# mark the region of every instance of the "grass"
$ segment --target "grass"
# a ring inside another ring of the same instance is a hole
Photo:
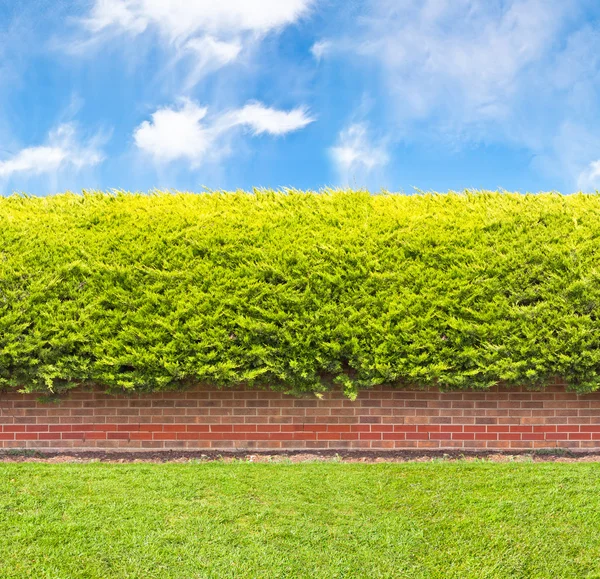
[[[441,462],[389,464],[307,463],[253,464],[249,463],[83,464],[0,463],[0,578],[106,578],[287,577],[535,578],[600,577],[600,463],[536,463]]]

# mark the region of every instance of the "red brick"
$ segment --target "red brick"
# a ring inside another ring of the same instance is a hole
[[[407,434],[403,432],[394,432],[390,433],[388,432],[384,432],[383,435],[383,440],[405,440]]]
[[[35,425],[26,425],[26,432],[48,432],[48,425],[42,425],[39,424]]]
[[[394,430],[394,425],[392,424],[379,424],[381,425],[374,424],[376,425],[371,425],[371,432],[393,432]]]
[[[163,441],[176,439],[176,437],[177,433],[168,432],[152,432],[152,437],[155,441],[159,440]],[[220,435],[211,434],[211,438],[215,438]],[[109,435],[111,434],[110,432]],[[122,433],[117,433],[120,434]]]
[[[82,431],[75,431],[71,432],[67,432],[61,433],[61,440],[83,440],[84,438],[84,432]]]
[[[202,433],[206,433],[210,431],[210,425],[196,424],[189,424],[187,425],[186,426],[186,431],[189,432]]]
[[[462,432],[454,432],[456,433],[451,433],[452,437],[452,440],[474,440],[476,436],[477,433]]]
[[[91,431],[85,433],[85,439],[88,440],[106,439],[107,438],[107,434],[106,432],[98,431]]]
[[[305,424],[304,426],[304,430],[306,431],[323,432],[327,431],[327,425],[325,424],[317,424],[314,423],[310,424]]]
[[[164,433],[165,432],[186,432],[186,425],[184,424],[165,424],[163,428]],[[228,427],[230,432],[232,430],[231,427]],[[228,430],[223,430],[226,431]]]
[[[569,433],[555,433],[549,432],[547,433],[546,434],[546,440],[567,440],[569,435]]]
[[[418,425],[417,428],[417,432],[440,432],[440,425]]]
[[[569,440],[591,440],[592,434],[591,432],[582,432],[578,433],[568,433]]]
[[[233,427],[233,431],[237,433],[253,433],[257,431],[257,425],[247,424],[235,424]],[[282,429],[283,432],[284,425],[282,425],[281,429]],[[189,429],[188,427],[188,431],[193,431]]]
[[[381,422],[381,417],[373,416],[360,416],[359,418],[359,422],[363,424],[380,424]]]
[[[394,432],[404,432],[408,433],[411,432],[413,433],[417,431],[417,426],[412,424],[402,424],[398,425],[394,425]]]
[[[151,423],[153,424],[140,424],[139,427],[139,431],[154,432],[162,432],[163,430],[164,425],[162,424],[157,424]]]
[[[520,433],[511,433],[501,432],[499,433],[498,434],[498,440],[522,440],[522,434]]]
[[[211,432],[214,433],[229,433],[233,432],[233,425],[225,425],[213,424],[215,425],[211,425]],[[167,432],[166,428],[166,424],[165,427],[165,432]]]
[[[5,425],[1,428],[3,432],[8,433],[25,432],[26,430],[26,425]]]
[[[371,432],[371,425],[359,424],[355,424],[351,425],[351,432]]]
[[[380,433],[364,432],[360,432],[359,435],[360,440],[380,440],[382,439],[382,435],[386,434],[390,434],[388,433]]]
[[[152,440],[153,436],[153,432],[132,432],[130,436],[131,441],[132,440]]]
[[[38,434],[38,440],[60,440],[60,433],[44,432],[42,432]]]
[[[49,432],[55,432],[59,433],[64,432],[70,432],[72,429],[72,425],[62,424],[58,425],[49,425]]]
[[[37,433],[15,433],[14,436],[15,440],[38,440],[39,434]]]
[[[522,440],[545,440],[546,433],[523,433],[522,436]]]
[[[350,432],[351,430],[351,426],[349,425],[341,425],[329,424],[331,425],[327,425],[327,432],[333,433]]]
[[[556,425],[547,425],[545,426],[534,426],[533,428],[533,432],[538,433],[554,433],[558,430]]]
[[[292,433],[287,434],[295,440],[316,440],[318,433],[316,432],[309,432],[297,431]],[[340,440],[356,439],[357,435],[356,433],[340,433]],[[351,436],[353,438],[347,438]]]
[[[489,425],[491,426],[487,426],[487,432],[494,433],[508,433],[510,429],[510,426],[506,425]]]
[[[174,433],[174,437],[175,435],[177,440],[197,440],[197,439],[202,437],[202,433],[188,432],[178,432]],[[233,432],[231,436],[234,436]]]
[[[484,433],[476,433],[476,440],[482,440],[487,441],[494,440],[498,440],[499,434],[500,433],[491,433],[488,432]]]
[[[107,432],[106,435],[107,435],[107,439],[111,440],[120,439],[129,439],[129,433],[127,432]]]
[[[340,440],[341,438],[341,433],[331,432],[318,432],[317,435],[317,440]],[[282,436],[288,437],[289,435],[282,434]],[[366,433],[367,436],[370,436],[370,433]],[[379,433],[378,438],[381,438],[381,435]]]
[[[453,434],[457,434],[457,432],[431,432],[429,435],[429,439],[432,440],[451,440],[453,435]]]
[[[257,432],[260,433],[269,433],[280,432],[281,430],[281,426],[279,425],[267,424],[261,424],[257,425]],[[322,429],[325,430],[325,427]]]
[[[441,425],[440,430],[440,432],[447,432],[449,433],[466,431],[464,426],[460,425]],[[480,427],[475,427],[478,428]]]

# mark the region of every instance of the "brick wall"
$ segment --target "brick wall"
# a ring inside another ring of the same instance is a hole
[[[196,389],[184,392],[126,396],[110,396],[99,391],[76,389],[59,403],[42,403],[33,395],[22,395],[12,392],[0,393],[0,448],[21,448],[220,449],[407,449],[415,448],[522,449],[545,447],[600,448],[600,392],[581,396],[568,392],[558,383],[539,393],[520,389],[496,389],[486,392],[457,392],[447,393],[381,388],[364,391],[354,403],[335,391],[319,400],[314,397],[296,398],[268,391]]]

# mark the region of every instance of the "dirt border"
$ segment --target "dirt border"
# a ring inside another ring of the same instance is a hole
[[[281,451],[182,451],[175,450],[139,451],[105,451],[101,450],[57,451],[26,449],[12,449],[0,450],[0,463],[31,462],[66,462],[87,463],[92,462],[115,463],[146,463],[235,461],[254,462],[312,462],[381,463],[449,461],[468,461],[485,460],[491,462],[600,462],[600,451],[573,451],[559,448],[547,449],[513,451],[423,450],[367,451],[322,450],[316,451],[297,450]]]

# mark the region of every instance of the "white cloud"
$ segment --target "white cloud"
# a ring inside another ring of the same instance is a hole
[[[283,111],[266,107],[260,103],[251,103],[240,109],[223,113],[207,119],[207,109],[185,98],[180,109],[168,108],[159,109],[151,115],[151,121],[144,121],[134,130],[134,138],[137,148],[150,155],[158,162],[166,163],[176,160],[187,160],[193,168],[206,160],[214,160],[224,152],[222,141],[225,135],[238,126],[251,127],[253,134],[268,133],[274,135],[282,135],[302,128],[314,120],[307,115],[305,110],[300,108],[289,111]]]
[[[235,40],[228,42],[221,41],[211,36],[204,36],[202,37],[190,39],[185,45],[184,49],[189,55],[193,63],[192,71],[189,73],[187,81],[188,86],[193,86],[207,73],[223,67],[237,59],[242,49],[242,45],[239,40]]]
[[[178,110],[167,108],[159,109],[151,115],[152,120],[143,122],[134,130],[134,138],[137,148],[151,155],[158,161],[167,162],[180,158],[187,159],[195,166],[208,152],[215,137],[212,131],[203,124],[203,120],[208,110],[186,99],[183,106]]]
[[[236,125],[243,125],[249,127],[255,135],[266,133],[274,135],[281,135],[301,129],[314,121],[303,108],[297,108],[290,111],[283,111],[266,107],[260,103],[252,103],[243,107],[243,108],[228,115],[231,124]]]
[[[320,62],[323,58],[325,56],[331,51],[333,45],[331,41],[325,40],[321,40],[323,41],[318,41],[313,44],[310,50],[313,56],[317,62]]]
[[[399,114],[406,118],[421,117],[443,112],[445,130],[464,131],[465,125],[505,118],[510,112],[513,99],[518,96],[520,84],[532,63],[538,62],[547,55],[562,24],[567,7],[563,2],[551,0],[513,0],[508,2],[469,0],[407,0],[401,3],[390,0],[375,0],[373,16],[358,49],[361,54],[377,58],[385,69],[390,89],[400,108]]]
[[[68,168],[74,170],[79,170],[87,166],[93,166],[98,164],[103,160],[103,156],[98,147],[100,140],[97,136],[86,143],[78,142],[74,125],[66,123],[58,126],[55,130],[50,132],[47,144],[22,149],[11,157],[5,160],[0,161],[0,178],[9,178],[16,174],[37,175],[51,173],[63,168]]]
[[[104,29],[112,26],[124,29],[133,34],[138,34],[142,32],[147,28],[150,21],[137,11],[132,9],[131,2],[120,0],[96,0],[89,17],[84,19],[83,23],[92,32],[98,32]]]
[[[156,26],[160,32],[172,41],[181,41],[192,37],[200,33],[210,33],[216,35],[233,35],[245,32],[264,34],[292,23],[308,12],[316,0],[171,0],[167,2],[162,0],[96,0],[90,15],[83,23],[92,31],[98,32],[112,26],[132,34],[139,34],[151,26]]]
[[[309,13],[316,0],[171,0],[96,0],[88,16],[82,20],[83,27],[93,35],[92,39],[73,44],[76,51],[115,34],[125,33],[135,37],[149,30],[156,30],[179,59],[190,55],[196,61],[187,80],[188,86],[194,85],[204,75],[236,61],[244,48],[270,32],[279,30],[295,22]]]
[[[597,190],[600,189],[600,160],[596,160],[591,162],[579,175],[577,184],[579,189],[583,191]]]
[[[363,123],[355,123],[340,132],[337,144],[329,150],[340,179],[344,184],[348,184],[357,177],[364,178],[375,169],[383,167],[388,163],[389,157],[384,142],[373,143],[369,137],[367,125]]]

